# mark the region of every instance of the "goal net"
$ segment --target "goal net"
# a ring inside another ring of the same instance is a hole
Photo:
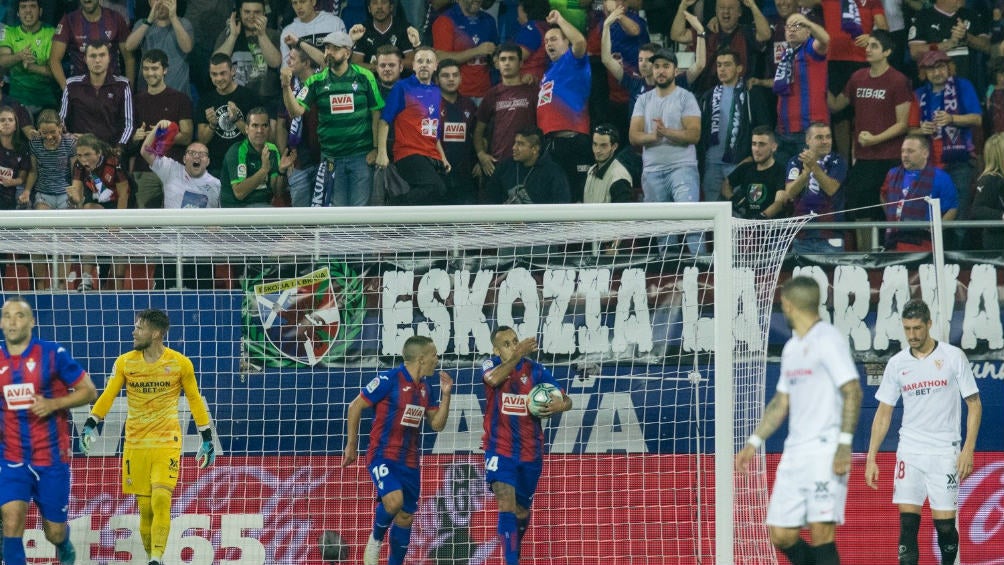
[[[484,481],[481,439],[485,395],[477,369],[492,352],[489,334],[497,325],[513,326],[521,338],[537,337],[536,359],[550,369],[574,402],[574,409],[544,423],[548,449],[520,562],[542,564],[756,564],[776,562],[763,524],[768,488],[762,460],[751,477],[735,477],[732,456],[752,430],[763,406],[767,331],[780,263],[802,220],[756,222],[732,220],[728,204],[705,205],[639,205],[185,211],[21,212],[0,217],[4,296],[25,295],[35,308],[37,335],[63,344],[103,389],[116,357],[131,349],[135,314],[148,307],[167,310],[172,324],[165,342],[191,358],[215,427],[218,455],[214,467],[199,471],[192,458],[200,441],[183,396],[179,405],[185,447],[165,562],[314,565],[359,561],[372,524],[375,490],[363,461],[341,468],[347,406],[379,371],[399,365],[403,342],[412,334],[430,335],[456,383],[446,430],[423,433],[422,496],[414,525],[408,563],[430,564],[500,563],[495,503]],[[145,563],[135,499],[120,493],[120,459],[127,400],[118,397],[87,458],[75,448],[70,517],[79,563]],[[54,557],[33,510],[26,535],[29,559]],[[75,436],[89,413],[83,407],[71,413]],[[360,452],[365,452],[372,411],[364,412]],[[94,290],[78,290],[85,279]]]

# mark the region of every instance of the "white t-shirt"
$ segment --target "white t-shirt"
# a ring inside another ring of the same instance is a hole
[[[665,97],[660,96],[657,88],[646,92],[637,99],[631,118],[640,117],[644,118],[644,129],[647,134],[655,131],[654,119],[661,119],[664,127],[675,129],[683,129],[682,117],[701,117],[700,107],[692,93],[680,87],[676,87]],[[642,156],[644,169],[652,171],[672,169],[684,165],[697,166],[698,162],[695,145],[680,146],[673,144],[667,139],[661,138],[658,144],[644,147]]]
[[[859,374],[851,356],[849,344],[846,338],[831,324],[819,320],[803,338],[794,333],[782,350],[781,374],[776,391],[789,394],[789,431],[784,448],[786,452],[792,448],[835,447],[842,422],[843,397],[839,389],[845,384],[859,378]]]
[[[342,19],[335,15],[325,11],[318,11],[316,17],[307,24],[297,18],[280,32],[280,52],[283,61],[282,65],[286,66],[286,62],[290,49],[284,40],[287,35],[294,35],[299,39],[305,41],[324,52],[323,39],[330,33],[339,31],[346,32],[346,27]]]
[[[163,184],[164,202],[164,209],[197,208],[220,208],[221,182],[207,171],[197,178],[190,177],[186,171],[184,165],[167,157],[157,157],[151,166],[151,170],[159,177]]]
[[[906,453],[933,454],[953,454],[961,440],[961,399],[978,393],[973,372],[964,352],[955,346],[939,341],[932,353],[923,359],[916,359],[907,347],[892,357],[886,365],[882,381],[875,396],[878,401],[894,407],[902,396],[904,411],[900,434],[899,451]]]

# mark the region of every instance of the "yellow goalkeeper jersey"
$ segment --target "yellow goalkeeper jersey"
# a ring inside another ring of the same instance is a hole
[[[166,347],[163,354],[155,363],[146,363],[142,351],[131,351],[120,356],[115,362],[112,375],[104,391],[94,405],[92,414],[103,419],[110,409],[114,400],[125,385],[128,404],[128,414],[125,426],[125,448],[145,448],[180,447],[182,438],[179,420],[178,405],[180,393],[184,391],[197,426],[201,429],[209,425],[209,415],[199,391],[192,362],[185,355]]]

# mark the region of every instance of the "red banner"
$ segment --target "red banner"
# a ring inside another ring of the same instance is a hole
[[[319,565],[338,561],[357,562],[371,526],[375,490],[362,463],[341,470],[339,457],[271,456],[263,457],[220,457],[213,468],[199,472],[187,457],[172,508],[173,522],[166,563],[265,565]],[[713,490],[694,488],[694,458],[689,456],[549,456],[535,501],[530,530],[524,543],[521,563],[615,565],[708,563],[713,550],[713,516],[694,520],[699,496],[709,501]],[[496,507],[484,482],[481,456],[426,456],[423,478],[423,496],[414,526],[409,563],[428,565],[439,563],[502,563],[495,535]],[[118,458],[75,458],[70,516],[79,564],[145,564],[135,500],[120,493]],[[863,485],[864,457],[858,455],[852,474],[846,524],[838,530],[838,547],[845,564],[897,564],[898,513],[891,501],[894,453],[880,454],[881,486],[876,492]],[[960,488],[961,563],[968,565],[1004,565],[1004,453],[979,453],[974,474]],[[48,563],[55,553],[38,528],[26,532],[29,563]],[[926,510],[920,536],[921,562],[936,563],[937,542]],[[329,546],[323,560],[320,542],[326,531],[328,540],[340,538],[345,546]],[[709,457],[702,471],[710,480],[712,465]],[[767,459],[771,478],[778,456]],[[40,527],[34,511],[27,524]]]

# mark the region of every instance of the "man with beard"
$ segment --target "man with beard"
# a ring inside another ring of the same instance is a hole
[[[133,336],[133,350],[118,357],[104,391],[95,403],[85,424],[81,439],[81,448],[86,456],[97,437],[97,427],[107,414],[122,390],[126,391],[128,410],[123,451],[122,493],[135,495],[140,514],[139,532],[151,565],[161,565],[171,526],[171,500],[179,477],[182,439],[178,416],[180,394],[184,392],[193,418],[201,434],[202,442],[195,458],[201,470],[209,467],[215,461],[215,450],[209,412],[199,390],[192,362],[183,354],[164,346],[164,338],[170,324],[167,314],[161,310],[149,309],[138,313]]]
[[[596,126],[593,130],[592,141],[592,149],[596,164],[589,169],[584,190],[584,203],[632,202],[634,198],[631,174],[615,157],[619,147],[620,136],[613,124],[605,123]]]
[[[882,186],[881,197],[884,208],[886,220],[890,222],[907,221],[930,221],[930,211],[925,198],[937,198],[941,200],[942,219],[946,221],[954,220],[958,212],[958,200],[957,191],[949,175],[930,163],[930,140],[924,135],[908,134],[903,141],[901,148],[901,165],[890,169]],[[887,249],[907,252],[932,251],[931,232],[926,229],[887,229],[885,245]]]
[[[646,202],[698,202],[700,198],[700,178],[695,144],[699,141],[701,132],[701,114],[699,106],[693,94],[675,85],[677,61],[675,53],[663,48],[652,55],[653,77],[656,87],[640,96],[636,103],[630,124],[629,137],[632,144],[643,148],[642,159],[642,185]],[[689,234],[686,241],[692,255],[699,254],[702,246],[700,234]]]
[[[520,204],[545,204],[566,203],[570,201],[568,184],[562,169],[546,154],[542,153],[543,136],[538,128],[528,128],[517,133],[512,150],[513,158],[500,163],[486,188],[491,203]]]
[[[783,164],[777,162],[774,157],[777,148],[777,144],[774,132],[767,126],[759,126],[753,129],[751,137],[751,147],[752,161],[743,162],[726,177],[721,187],[722,195],[732,200],[734,216],[746,219],[768,219],[780,217],[784,211],[786,199],[784,195],[785,187],[785,169]]]
[[[283,100],[291,118],[299,118],[310,108],[316,108],[318,115],[317,136],[321,151],[321,160],[315,180],[311,206],[364,206],[369,203],[372,181],[370,166],[375,160],[375,135],[383,103],[375,78],[369,70],[350,62],[352,39],[344,32],[332,32],[323,41],[327,68],[310,77],[297,95],[288,87],[283,89]],[[283,82],[288,85],[291,75],[290,69],[282,69]]]
[[[368,0],[367,7],[370,17],[364,24],[355,24],[350,31],[353,36],[361,31],[361,36],[355,44],[351,62],[373,69],[378,63],[379,49],[386,46],[396,47],[402,55],[404,67],[411,68],[414,55],[413,46],[417,46],[419,33],[417,29],[410,28],[406,20],[394,17],[399,11],[395,0]]]
[[[192,140],[193,135],[192,104],[187,94],[169,87],[165,82],[169,67],[168,56],[162,51],[155,49],[144,53],[141,63],[141,71],[147,86],[146,90],[137,94],[133,100],[133,122],[140,124],[134,131],[131,142],[127,148],[127,154],[134,155],[139,148],[156,129],[153,125],[163,120],[177,124],[178,132],[173,141],[173,147],[166,153],[176,161],[181,159],[184,149]],[[141,208],[159,208],[163,206],[163,187],[158,175],[153,174],[147,164],[146,155],[142,155],[144,159],[135,159],[132,172],[137,186],[136,204]]]
[[[198,140],[209,148],[211,162],[218,163],[215,175],[219,177],[223,159],[231,145],[238,143],[247,126],[247,112],[258,105],[258,97],[246,87],[238,85],[234,79],[234,69],[230,58],[227,54],[216,53],[209,60],[209,73],[214,89],[201,95],[199,110],[195,113],[198,124]]]
[[[388,151],[388,137],[393,127],[394,133],[393,156],[398,173],[410,187],[409,192],[397,198],[394,204],[403,205],[431,205],[443,203],[446,195],[446,187],[444,175],[449,173],[451,166],[445,155],[442,144],[441,110],[442,100],[440,88],[431,81],[438,64],[435,49],[423,45],[416,50],[414,64],[415,75],[396,83],[388,95],[385,106],[380,118],[377,137],[378,141],[376,163],[377,167],[386,167],[390,162]]]
[[[261,98],[261,102],[267,104],[270,110],[275,110],[278,105],[279,83],[276,69],[281,66],[282,58],[279,46],[281,43],[278,31],[267,27],[268,20],[265,11],[265,4],[263,0],[237,0],[237,10],[228,21],[228,27],[216,39],[216,48],[214,54],[225,54],[230,56],[235,72],[235,79],[237,83],[248,88]]]
[[[794,216],[815,215],[810,222],[822,222],[841,221],[843,217],[844,201],[842,185],[847,175],[848,163],[837,153],[832,150],[833,141],[830,125],[818,122],[810,125],[806,133],[806,148],[788,161],[786,179],[786,198],[794,204]],[[843,250],[843,240],[840,232],[829,230],[800,230],[793,244],[793,250],[798,253],[837,253]]]

